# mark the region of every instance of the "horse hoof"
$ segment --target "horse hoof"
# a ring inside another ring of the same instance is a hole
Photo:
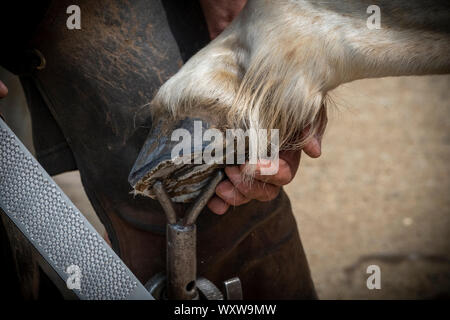
[[[153,191],[153,184],[158,180],[162,182],[169,196],[173,202],[183,203],[190,202],[196,198],[201,192],[202,188],[207,185],[216,169],[221,168],[222,165],[214,163],[209,164],[202,162],[203,149],[210,143],[206,143],[200,138],[201,143],[190,143],[190,153],[182,156],[172,154],[175,147],[180,143],[178,139],[172,140],[172,134],[173,130],[168,130],[167,125],[161,122],[151,130],[145,143],[129,175],[129,182],[134,189],[135,194],[140,194],[155,199],[156,195]],[[210,124],[197,118],[186,118],[177,122],[173,127],[175,129],[185,129],[184,133],[194,137],[198,134],[199,125],[202,131],[210,128]]]

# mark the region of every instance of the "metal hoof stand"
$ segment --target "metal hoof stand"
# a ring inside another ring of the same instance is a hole
[[[229,299],[235,300],[242,299],[242,292],[240,280],[237,278],[233,278],[224,282],[224,294],[211,282],[203,277],[197,278],[196,270],[197,266],[196,251],[196,228],[195,221],[209,200],[215,194],[215,189],[218,184],[223,178],[224,174],[222,171],[218,171],[190,208],[183,219],[177,219],[176,213],[172,203],[161,181],[154,182],[153,190],[158,200],[163,208],[167,218],[166,235],[167,253],[166,276],[159,274],[152,278],[146,285],[147,288],[156,299],[193,300],[203,299],[212,300],[220,300]]]

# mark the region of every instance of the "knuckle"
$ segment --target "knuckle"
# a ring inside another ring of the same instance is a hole
[[[261,195],[258,198],[259,201],[266,202],[274,200],[278,195],[279,193],[280,188],[279,187],[271,186],[269,187],[265,187],[262,191]]]
[[[266,201],[271,201],[277,198],[278,195],[280,191],[280,188],[275,188],[273,189],[269,192],[267,194]]]
[[[236,185],[237,188],[243,195],[248,196],[252,196],[252,195],[254,191],[251,185],[247,183],[242,182]]]
[[[282,163],[284,164],[280,164],[280,168],[277,175],[274,178],[274,179],[278,185],[283,185],[289,183],[291,180],[292,182],[293,177],[290,166],[286,163]]]

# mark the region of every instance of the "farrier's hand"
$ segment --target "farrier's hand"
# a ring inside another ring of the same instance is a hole
[[[242,180],[243,175],[241,174],[245,168],[245,164],[238,166],[226,166],[225,171],[228,178],[220,183],[216,188],[216,194],[208,203],[208,208],[215,213],[220,215],[225,213],[230,206],[238,206],[249,202],[254,199],[261,201],[270,201],[276,198],[282,186],[287,184],[292,181],[298,169],[301,155],[301,151],[285,151],[279,153],[279,169],[276,175],[256,175],[251,184]],[[321,145],[322,135],[311,139],[302,150],[312,158],[318,158],[321,154]],[[257,163],[257,171],[260,164]]]
[[[0,81],[0,98],[4,98],[8,94],[8,90],[7,88],[1,80]]]
[[[230,206],[238,206],[249,202],[254,199],[261,201],[269,201],[274,199],[278,194],[282,186],[287,184],[292,181],[298,169],[301,155],[301,151],[286,151],[279,154],[279,169],[277,174],[273,175],[256,175],[251,184],[247,183],[242,180],[243,175],[241,174],[245,169],[245,165],[237,166],[226,166],[225,171],[228,178],[220,183],[216,188],[216,195],[207,203],[210,210],[217,214],[224,214]],[[239,13],[245,5],[248,0],[200,0],[203,12],[207,23],[210,36],[212,40],[219,35],[231,22]],[[322,137],[321,135],[312,139],[303,149],[306,154],[313,158],[319,157],[321,153],[321,141]]]
[[[200,0],[200,2],[205,18],[210,36],[211,39],[213,39],[219,35],[231,22],[239,13],[247,2],[247,0]]]

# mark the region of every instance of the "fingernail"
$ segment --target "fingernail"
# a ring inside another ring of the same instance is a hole
[[[223,194],[224,188],[224,186],[221,182],[216,188],[216,193],[218,193]]]
[[[318,138],[316,138],[315,141],[316,148],[319,154],[321,154],[321,140]]]
[[[317,138],[314,138],[313,142],[314,146],[315,154],[316,152],[317,156],[320,156],[322,153],[322,148],[321,144]]]
[[[221,192],[220,192],[222,195],[226,197],[230,197],[234,196],[234,191],[233,189],[228,187],[227,188],[223,187],[225,188],[222,188]]]
[[[8,92],[8,89],[2,81],[0,81],[0,94],[2,94],[2,96],[6,96]]]
[[[229,205],[228,205],[222,200],[221,200],[218,205],[219,205],[218,211],[215,212],[216,214],[221,215],[225,214],[227,211],[229,207]]]
[[[225,183],[225,181],[221,183],[216,187],[216,193],[221,195],[224,196],[229,196],[232,191],[232,189],[229,184]]]

